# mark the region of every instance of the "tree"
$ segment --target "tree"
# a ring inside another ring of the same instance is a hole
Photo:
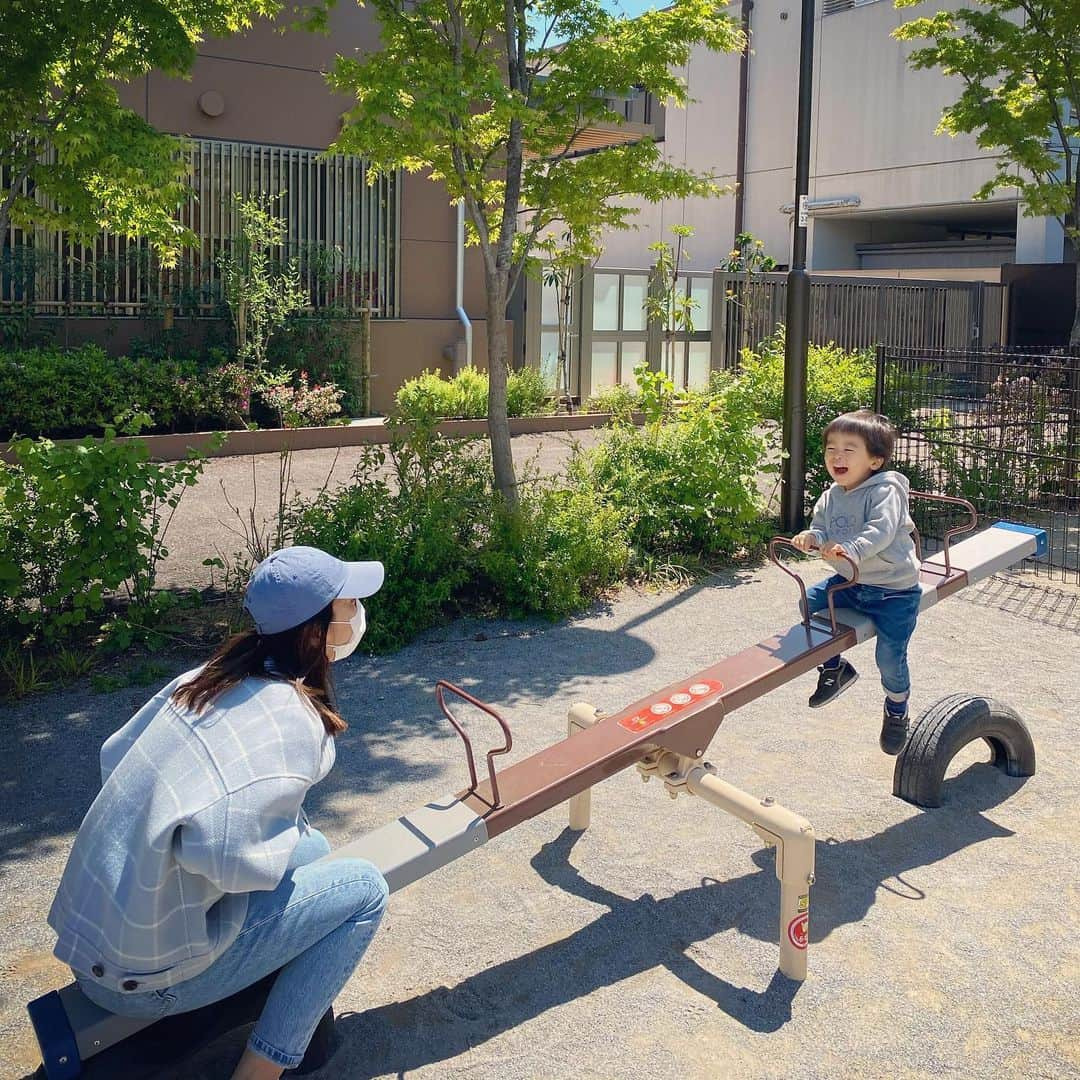
[[[666,241],[659,241],[649,245],[649,249],[655,256],[652,272],[652,282],[645,304],[648,319],[660,325],[664,338],[664,357],[662,369],[673,385],[676,374],[675,338],[678,330],[688,335],[694,333],[693,313],[700,304],[688,292],[681,278],[683,263],[690,258],[683,241],[694,236],[694,228],[684,225],[673,225],[670,230],[675,239],[674,245]]]
[[[893,32],[900,41],[929,40],[932,44],[913,50],[908,62],[916,69],[940,68],[944,74],[960,79],[964,87],[957,101],[943,110],[939,132],[975,134],[980,147],[1000,151],[997,173],[974,196],[985,199],[1002,188],[1018,188],[1025,216],[1053,216],[1061,222],[1075,254],[1080,247],[1080,52],[1076,47],[1080,16],[1077,0],[986,0],[974,7],[941,12],[907,22]],[[1076,314],[1069,343],[1080,346],[1080,275],[1078,271]],[[896,0],[896,7],[911,7],[920,0]]]
[[[557,401],[565,404],[569,413],[573,413],[573,401],[570,383],[571,339],[575,331],[573,312],[574,299],[583,282],[586,269],[595,264],[603,251],[593,236],[588,235],[580,242],[571,229],[539,235],[534,242],[534,254],[529,263],[545,288],[551,288],[555,296],[557,327],[557,358],[555,378]]]
[[[286,322],[289,317],[307,306],[309,298],[301,282],[298,260],[292,257],[283,263],[276,261],[275,254],[282,250],[286,237],[287,222],[272,213],[270,196],[253,196],[246,199],[236,194],[233,199],[240,229],[233,234],[231,249],[219,256],[218,263],[220,269],[224,294],[233,324],[239,361],[260,371],[264,368],[270,339]]]
[[[594,124],[623,122],[606,99],[648,91],[657,100],[683,106],[688,99],[686,84],[674,71],[687,63],[693,44],[735,53],[744,46],[742,34],[716,0],[681,0],[632,20],[610,13],[596,0],[370,0],[381,26],[383,50],[361,58],[339,57],[329,80],[335,90],[357,96],[334,149],[366,156],[374,174],[396,170],[429,171],[433,180],[444,182],[453,201],[464,200],[471,241],[480,246],[486,287],[489,378],[489,427],[496,484],[511,504],[517,500],[506,410],[506,308],[538,236],[560,225],[582,240],[608,229],[628,228],[635,210],[626,201],[637,197],[651,201],[719,193],[712,176],[698,174],[665,161],[657,144],[647,137],[584,155],[576,154],[577,137]]]
[[[115,84],[129,82],[155,69],[173,77],[189,74],[202,36],[228,34],[248,27],[256,16],[274,14],[281,7],[279,0],[97,0],[5,0],[0,10],[0,243],[6,240],[9,225],[66,230],[84,241],[103,230],[147,238],[168,262],[187,238],[176,219],[176,206],[185,192],[181,140],[157,131],[136,113],[121,106]]]

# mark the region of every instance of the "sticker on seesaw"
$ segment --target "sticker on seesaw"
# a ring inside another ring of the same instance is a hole
[[[700,706],[704,697],[719,693],[725,689],[722,682],[710,680],[693,684],[670,695],[668,699],[656,702],[644,709],[628,717],[622,717],[617,723],[626,730],[636,733],[677,714],[689,706]]]
[[[787,929],[787,936],[794,947],[801,950],[806,950],[808,942],[808,913],[803,913],[795,916],[790,922]]]
[[[797,909],[800,913],[808,911],[809,905],[809,899],[808,894],[799,895]]]

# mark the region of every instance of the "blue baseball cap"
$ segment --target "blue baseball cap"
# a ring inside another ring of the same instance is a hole
[[[384,567],[380,561],[344,562],[319,549],[305,546],[292,546],[275,551],[254,568],[246,590],[244,605],[261,634],[278,633],[300,625],[312,618],[336,599],[361,599],[377,592],[384,582]]]

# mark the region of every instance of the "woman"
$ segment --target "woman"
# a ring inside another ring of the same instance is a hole
[[[293,547],[273,553],[254,570],[244,601],[256,628],[230,639],[205,666],[176,678],[105,742],[101,753],[102,787],[79,830],[48,920],[59,939],[54,953],[71,967],[86,996],[111,1012],[153,1019],[218,1002],[281,968],[233,1080],[272,1080],[301,1062],[312,1033],[365,952],[383,914],[389,891],[378,869],[361,859],[314,862],[330,851],[324,836],[309,826],[301,805],[307,793],[335,764],[334,738],[347,727],[334,708],[329,666],[352,653],[366,628],[361,599],[378,591],[384,578],[381,563],[345,563],[315,548]]]

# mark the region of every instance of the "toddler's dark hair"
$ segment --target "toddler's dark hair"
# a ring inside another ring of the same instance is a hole
[[[895,427],[888,418],[869,409],[861,409],[843,414],[832,421],[825,429],[823,435],[823,444],[827,444],[829,436],[846,434],[859,436],[864,441],[871,457],[883,457],[882,469],[890,462],[894,449],[896,437]]]

